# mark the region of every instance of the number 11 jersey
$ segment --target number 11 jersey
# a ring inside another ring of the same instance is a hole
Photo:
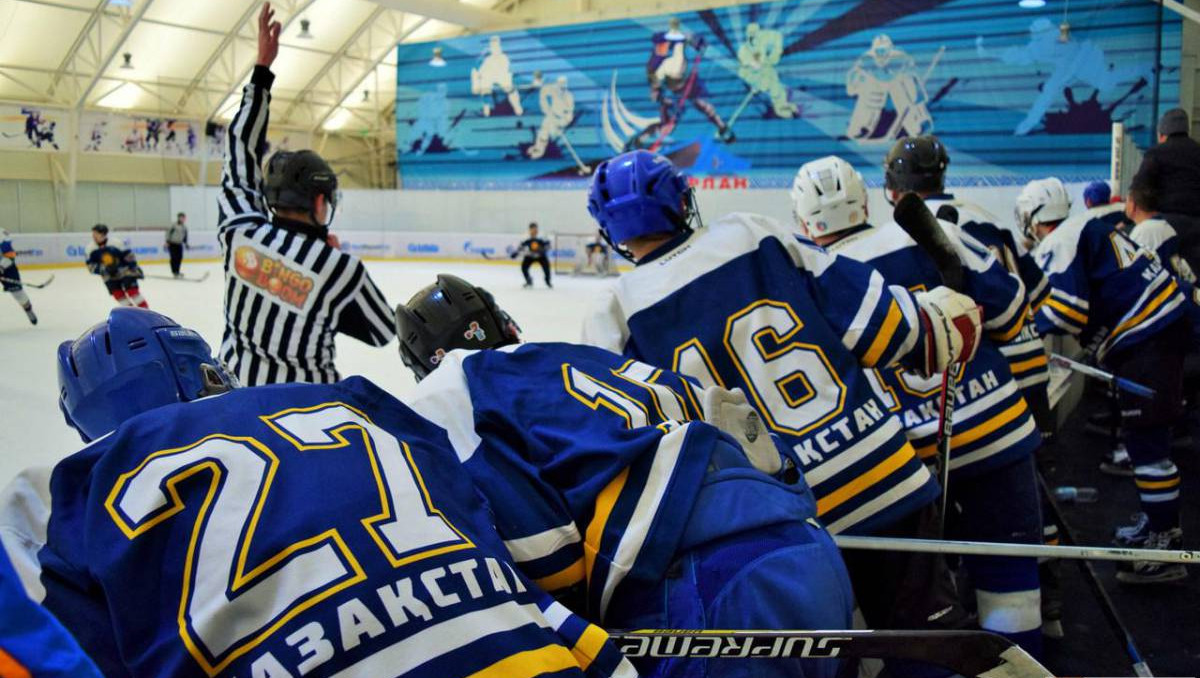
[[[791,445],[803,464],[805,477],[817,499],[818,514],[832,533],[869,534],[931,503],[939,491],[936,482],[917,458],[898,420],[876,397],[864,368],[892,365],[923,345],[922,329],[914,299],[906,289],[891,286],[870,266],[832,255],[766,217],[734,213],[659,250],[623,276],[585,324],[584,341],[691,377],[703,384],[742,389],[771,429]]]

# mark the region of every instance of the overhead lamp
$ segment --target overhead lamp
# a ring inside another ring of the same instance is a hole
[[[1027,9],[1035,9],[1044,7],[1046,3],[1045,0],[1019,0],[1018,5],[1019,7]]]
[[[300,39],[312,39],[314,37],[310,31],[311,22],[306,18],[302,18],[300,21],[300,31],[297,37]]]
[[[435,46],[432,51],[433,55],[428,64],[429,66],[436,67],[445,67],[447,63],[442,55],[442,48],[439,46]]]
[[[123,63],[119,67],[120,69],[129,70],[135,70],[131,63],[132,55],[129,51],[122,54],[123,59]]]
[[[362,100],[365,104],[370,101],[370,92],[367,88],[362,91]]]

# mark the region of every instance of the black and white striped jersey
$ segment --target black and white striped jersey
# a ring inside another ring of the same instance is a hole
[[[226,276],[224,303],[225,328],[220,354],[223,361],[245,386],[292,382],[331,383],[340,379],[335,366],[334,334],[344,333],[377,347],[387,344],[394,336],[394,316],[388,303],[369,275],[360,259],[332,247],[312,233],[313,226],[270,216],[263,193],[262,157],[265,152],[271,85],[275,76],[266,67],[256,66],[250,82],[244,88],[241,106],[229,126],[219,204],[219,231]]]

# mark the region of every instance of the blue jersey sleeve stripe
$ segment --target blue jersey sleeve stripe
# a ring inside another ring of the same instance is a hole
[[[506,540],[505,545],[517,564],[542,558],[552,554],[563,548],[580,542],[582,538],[574,521],[566,524],[557,526],[529,536]]]

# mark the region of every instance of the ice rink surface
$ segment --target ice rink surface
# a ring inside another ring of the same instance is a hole
[[[83,446],[75,432],[66,426],[57,406],[56,348],[61,341],[72,339],[107,316],[114,303],[97,276],[90,275],[81,264],[78,268],[22,271],[24,279],[37,283],[54,274],[56,280],[44,290],[28,289],[41,322],[32,327],[8,294],[0,294],[0,367],[4,375],[0,401],[0,488],[23,468],[33,465],[51,465]],[[368,270],[394,307],[434,280],[437,273],[453,273],[493,292],[499,304],[517,320],[527,341],[578,341],[582,324],[596,292],[616,279],[555,277],[555,289],[547,289],[539,278],[533,289],[522,289],[523,281],[516,263],[486,263],[368,262]],[[201,333],[216,351],[219,347],[223,327],[222,310],[223,274],[218,263],[185,264],[184,272],[191,277],[210,271],[208,280],[198,283],[147,278],[141,287],[150,307]],[[351,338],[337,338],[337,364],[342,376],[363,375],[402,398],[415,382],[400,360],[396,341],[383,348],[372,348]],[[144,265],[147,275],[170,275],[165,263]]]

